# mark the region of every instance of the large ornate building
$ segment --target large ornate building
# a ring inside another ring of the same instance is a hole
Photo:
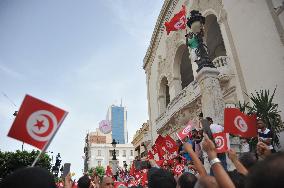
[[[156,23],[149,47],[145,56],[143,67],[147,76],[147,87],[149,122],[149,127],[151,134],[151,140],[155,140],[158,134],[175,136],[173,133],[181,129],[189,119],[196,119],[201,110],[205,116],[211,116],[218,123],[223,124],[223,109],[227,106],[233,106],[240,101],[249,101],[245,93],[250,93],[262,89],[268,89],[273,90],[277,84],[277,92],[274,101],[279,104],[279,108],[284,116],[284,29],[284,14],[282,1],[272,0],[171,0],[165,0]],[[186,30],[175,31],[167,35],[164,24],[175,14],[181,10],[182,5],[186,5],[187,15],[192,9],[200,11],[207,20],[204,27],[205,35],[204,40],[208,47],[210,57],[217,71],[213,72],[209,70],[205,73],[196,74],[197,64],[191,61],[192,57],[191,49],[187,48],[185,36]],[[206,81],[208,75],[215,77]]]

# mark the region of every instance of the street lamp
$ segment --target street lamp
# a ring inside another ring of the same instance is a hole
[[[187,44],[190,48],[195,49],[195,53],[197,57],[197,60],[195,60],[198,66],[197,72],[199,72],[203,67],[207,67],[216,68],[212,62],[211,61],[208,54],[208,50],[207,46],[203,43],[204,31],[205,17],[202,16],[200,12],[196,10],[192,10],[190,13],[190,18],[187,18],[187,26],[191,29],[191,33],[186,34]]]
[[[113,152],[113,156],[112,160],[117,160],[116,157],[116,153],[115,149],[117,142],[116,143],[115,139],[113,139],[112,143],[111,143],[114,149]]]
[[[62,177],[63,173],[64,167],[62,165],[60,169],[61,175]]]
[[[127,172],[127,166],[128,166],[125,160],[124,163],[125,172]]]

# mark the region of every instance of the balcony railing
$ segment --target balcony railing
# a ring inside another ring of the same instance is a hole
[[[157,130],[158,130],[164,126],[170,119],[175,113],[183,108],[196,100],[200,95],[200,90],[199,86],[195,80],[192,82],[186,87],[177,94],[171,101],[167,107],[165,112],[160,115],[156,120],[156,122]]]
[[[227,56],[218,56],[220,57],[216,57],[213,61],[213,65],[214,63],[215,67],[219,68],[224,66],[228,65],[229,59],[229,57]]]
[[[229,80],[232,75],[231,64],[230,66],[231,61],[230,63],[230,58],[227,56],[220,56],[218,57],[217,57],[212,61],[213,63],[220,73],[219,76],[218,76],[221,82],[225,82]]]

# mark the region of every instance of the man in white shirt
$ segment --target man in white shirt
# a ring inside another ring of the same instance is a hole
[[[264,142],[267,146],[268,144],[269,149],[273,151],[271,152],[274,152],[274,149],[272,145],[272,132],[267,128],[265,123],[262,119],[258,119],[257,122],[258,133],[258,137],[260,142]]]
[[[212,120],[212,123],[209,121],[211,123],[210,126],[210,127],[212,134],[219,133],[224,131],[224,127],[218,124],[214,124]]]

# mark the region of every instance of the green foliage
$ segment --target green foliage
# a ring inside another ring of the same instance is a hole
[[[240,111],[244,113],[249,113],[247,112],[248,110],[251,111],[251,107],[249,106],[249,102],[245,102],[241,103],[239,100],[237,107],[241,110]]]
[[[273,140],[272,144],[275,146],[279,147],[280,146],[279,139],[279,134],[283,129],[284,128],[283,123],[279,114],[278,108],[278,104],[275,104],[273,101],[275,95],[276,89],[277,88],[275,88],[272,94],[273,95],[271,95],[269,90],[264,90],[256,91],[255,94],[251,93],[250,95],[246,94],[250,99],[252,102],[252,107],[249,106],[248,103],[243,103],[242,105],[239,101],[239,107],[242,112],[252,113],[256,113],[258,117],[260,117],[271,131],[271,132],[273,136]]]
[[[95,169],[96,168],[90,168],[87,173],[88,173],[89,176],[92,176]]]
[[[283,131],[283,123],[279,114],[278,108],[278,104],[273,103],[274,95],[275,97],[276,88],[275,88],[271,96],[269,90],[261,90],[255,94],[251,94],[250,98],[253,103],[254,104],[253,109],[261,119],[263,119],[267,126],[272,132],[273,137],[273,141],[272,145],[280,147],[279,138],[279,134],[282,129]]]
[[[103,166],[97,166],[95,169],[95,170],[99,177],[103,177],[105,174],[105,170]]]
[[[100,177],[102,178],[105,174],[105,170],[103,166],[97,166],[94,168],[92,168],[88,170],[88,175],[91,176],[95,173],[94,172]]]
[[[0,151],[0,178],[3,178],[17,169],[26,167],[31,166],[31,165],[39,153],[40,152],[34,150],[30,152],[17,150],[16,152],[4,152]],[[37,166],[39,166],[48,170],[50,170],[51,166],[51,159],[47,154],[43,154],[38,161],[36,165]]]

